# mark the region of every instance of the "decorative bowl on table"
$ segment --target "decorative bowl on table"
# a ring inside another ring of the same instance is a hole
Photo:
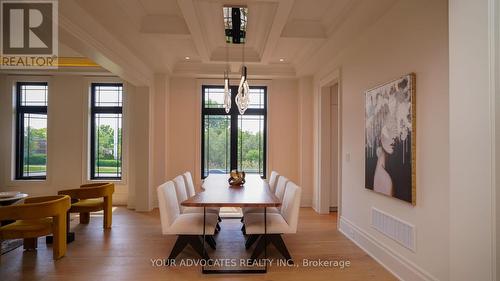
[[[243,186],[245,182],[245,172],[241,171],[233,170],[230,173],[230,177],[228,180],[230,186]]]

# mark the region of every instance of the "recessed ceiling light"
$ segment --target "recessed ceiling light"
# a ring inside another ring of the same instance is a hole
[[[284,62],[286,60],[284,58],[280,58],[279,60],[280,62]]]
[[[187,56],[186,55],[185,60],[190,60],[190,58],[191,57]]]

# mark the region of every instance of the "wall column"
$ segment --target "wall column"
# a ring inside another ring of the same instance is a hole
[[[495,37],[492,31],[492,12],[494,0],[480,0],[476,1],[460,0],[450,0],[449,5],[450,89],[450,233],[450,280],[495,280],[494,244],[495,237],[494,210],[495,206],[494,165],[494,86],[495,74],[491,66],[494,59],[491,45]]]
[[[306,77],[301,77],[298,82],[299,106],[299,161],[298,165],[299,169],[299,182],[303,189],[309,191],[308,193],[304,193],[302,197],[302,206],[312,206],[313,182],[313,104],[313,81],[312,77],[308,76]]]
[[[151,210],[151,195],[150,158],[150,122],[149,113],[150,97],[151,91],[149,87],[135,87],[135,91],[130,91],[129,95],[130,145],[130,163],[129,167],[130,175],[129,192],[130,196],[128,208],[133,208],[138,211],[147,211]]]

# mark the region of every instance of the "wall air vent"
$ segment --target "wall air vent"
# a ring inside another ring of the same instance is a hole
[[[394,240],[403,246],[415,252],[416,250],[415,239],[416,241],[416,233],[415,226],[394,217],[375,208],[372,208],[371,223],[372,227],[383,234],[390,238]]]
[[[245,43],[247,27],[247,22],[248,8],[244,7],[236,7],[224,6],[223,9],[224,20],[224,24],[226,43],[241,44]]]

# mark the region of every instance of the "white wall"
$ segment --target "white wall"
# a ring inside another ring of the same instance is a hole
[[[319,82],[331,72],[340,69],[340,84],[342,120],[342,161],[341,230],[378,259],[395,274],[406,280],[423,280],[427,279],[450,280],[449,267],[450,254],[449,249],[449,159],[448,146],[449,142],[448,101],[448,15],[447,0],[425,0],[423,1],[399,1],[390,9],[373,25],[336,57],[325,58],[325,67],[315,75],[315,88],[319,87]],[[364,180],[364,91],[389,80],[414,71],[417,78],[416,90],[417,130],[417,200],[416,206],[366,190]],[[416,226],[416,252],[407,249],[373,229],[370,225],[370,211],[373,206]],[[350,162],[345,156],[350,153]]]
[[[276,170],[282,175],[287,177],[301,186],[302,184],[299,180],[299,150],[299,99],[297,85],[297,81],[290,79],[277,79],[272,81],[268,89],[268,100],[269,104],[268,113],[268,159],[269,171]],[[309,197],[311,189],[303,185],[303,196],[302,203],[310,207],[311,203],[303,201]]]
[[[152,209],[153,193],[152,179],[153,175],[153,166],[154,162],[152,157],[153,153],[152,146],[152,137],[151,133],[153,129],[152,117],[150,113],[152,103],[155,99],[150,97],[154,94],[151,88],[143,86],[141,87],[131,87],[128,103],[128,108],[130,128],[128,137],[130,142],[129,150],[130,166],[128,170],[129,184],[129,193],[134,196],[129,196],[128,203],[128,208],[133,208],[138,211],[148,211]]]
[[[168,126],[169,94],[170,85],[168,76],[161,74],[156,74],[154,79],[153,96],[153,100],[151,103],[151,116],[152,124],[150,124],[151,132],[153,152],[151,156],[152,169],[151,196],[150,202],[153,207],[158,206],[156,187],[167,181],[168,157],[168,134]]]
[[[52,195],[63,189],[74,188],[87,181],[88,141],[88,122],[89,88],[91,82],[121,81],[117,78],[89,77],[77,75],[17,76],[0,75],[0,180],[1,190],[17,190],[25,192],[31,196]],[[47,181],[13,181],[13,168],[15,110],[13,106],[14,93],[12,87],[16,81],[48,81],[49,85],[48,126],[48,169]],[[147,190],[148,182],[148,143],[141,140],[148,136],[148,97],[126,82],[124,88],[125,95],[124,116],[124,142],[123,146],[124,168],[124,180],[115,184],[114,203],[122,205],[128,202],[129,189],[133,189],[132,195],[135,196],[135,192],[142,194],[142,190]],[[138,207],[147,209],[147,204],[140,203]],[[132,200],[130,207],[135,207],[135,200]]]
[[[498,24],[493,4],[498,1],[483,0],[479,1],[450,0],[449,8],[450,14],[449,24],[450,32],[450,152],[450,280],[494,280],[495,228],[494,220],[495,208],[494,175],[494,141],[494,82],[499,79],[494,69],[495,54],[499,46],[495,44],[495,31]]]

